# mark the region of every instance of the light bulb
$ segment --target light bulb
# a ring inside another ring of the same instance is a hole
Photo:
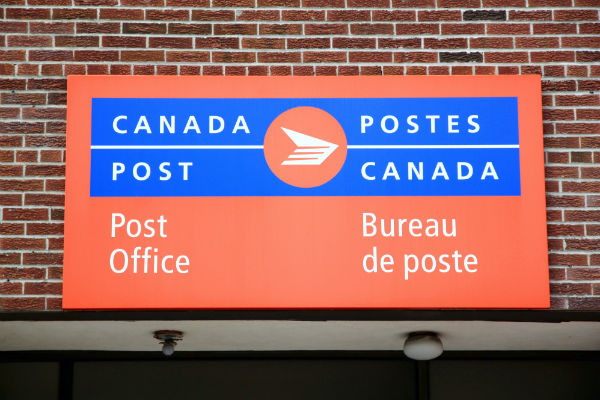
[[[170,341],[167,341],[163,344],[162,351],[165,356],[170,356],[174,353],[175,349],[175,343]]]
[[[430,332],[414,332],[409,335],[404,344],[404,352],[407,357],[416,360],[431,360],[441,355],[443,351],[443,345],[437,334]]]

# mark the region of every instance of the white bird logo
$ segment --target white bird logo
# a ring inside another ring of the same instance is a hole
[[[287,159],[283,161],[281,165],[321,165],[339,146],[335,144],[289,129],[282,127],[281,128],[294,143],[297,147],[292,154],[289,155]]]

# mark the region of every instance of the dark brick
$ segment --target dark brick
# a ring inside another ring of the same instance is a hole
[[[507,19],[506,10],[469,10],[463,12],[463,21],[489,21],[491,20],[496,21],[504,21]]]
[[[440,52],[439,55],[440,62],[483,62],[483,57],[482,53],[478,52]]]

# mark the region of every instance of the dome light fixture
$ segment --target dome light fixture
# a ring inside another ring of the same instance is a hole
[[[437,333],[420,331],[421,332],[413,332],[409,334],[404,344],[404,354],[408,357],[414,360],[422,361],[435,359],[443,353],[443,345]]]
[[[153,333],[154,338],[158,340],[162,345],[162,351],[165,356],[170,356],[174,353],[177,342],[183,340],[183,332],[175,330],[158,330]]]

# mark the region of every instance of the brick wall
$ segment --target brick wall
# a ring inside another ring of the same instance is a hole
[[[53,310],[61,308],[61,284],[63,239],[66,75],[73,74],[243,75],[541,74],[543,82],[544,125],[552,306],[558,309],[600,309],[600,48],[599,0],[146,0],[3,0],[0,20],[0,310]]]

